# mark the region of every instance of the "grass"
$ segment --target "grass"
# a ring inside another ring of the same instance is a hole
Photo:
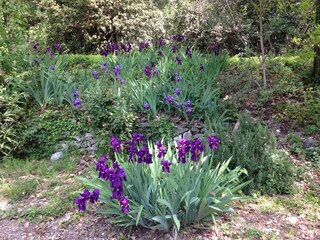
[[[28,198],[37,188],[39,184],[39,180],[35,178],[31,178],[33,179],[24,180],[12,183],[5,183],[1,184],[1,194],[5,197],[9,198],[13,201],[18,201],[24,198]]]
[[[0,165],[0,177],[4,179],[7,178],[12,178],[16,179],[22,176],[26,176],[33,175],[41,177],[45,177],[54,178],[58,173],[65,172],[69,173],[73,172],[78,160],[76,155],[70,158],[66,157],[56,162],[52,162],[44,160],[29,160],[31,159],[24,160],[12,158],[8,158],[3,161]]]

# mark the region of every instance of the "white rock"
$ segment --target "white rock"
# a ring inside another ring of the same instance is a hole
[[[61,152],[57,152],[52,155],[50,159],[52,160],[50,161],[57,161],[63,157],[63,153],[60,151]]]

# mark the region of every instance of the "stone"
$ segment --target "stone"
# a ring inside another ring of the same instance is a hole
[[[188,131],[188,128],[179,127],[177,130],[177,132],[178,134],[182,134]]]
[[[148,122],[143,122],[140,124],[141,128],[147,128],[149,126]]]
[[[84,142],[80,144],[81,149],[82,148],[86,148],[90,146],[88,143],[89,142]]]
[[[199,133],[199,128],[195,127],[192,127],[191,130],[192,133]]]
[[[55,148],[57,152],[58,151],[63,151],[67,149],[68,147],[69,146],[65,143],[59,143],[61,144],[57,144]]]
[[[237,121],[233,129],[233,132],[237,131],[239,129],[240,125],[240,121]]]
[[[60,151],[55,153],[51,156],[50,160],[51,158],[51,161],[57,161],[61,159],[63,157],[63,153]]]
[[[92,147],[88,147],[87,150],[90,151],[96,151],[99,149],[95,146],[90,146]]]
[[[93,139],[93,135],[90,133],[86,133],[85,136],[86,139],[89,140]]]
[[[75,136],[74,139],[78,142],[80,142],[82,139],[82,137],[80,136]]]
[[[187,131],[189,132],[185,132],[183,135],[183,138],[187,140],[191,140],[192,139],[192,135],[190,131]]]
[[[89,142],[90,145],[92,146],[96,144],[96,141],[93,139],[92,138]]]
[[[305,148],[310,148],[315,146],[318,142],[316,139],[312,137],[309,137],[307,138],[303,141]]]
[[[298,217],[292,216],[288,217],[286,219],[289,223],[294,225],[299,221]]]
[[[204,138],[203,134],[197,133],[199,134],[195,134],[194,137],[195,139],[199,139],[200,140],[204,139]]]

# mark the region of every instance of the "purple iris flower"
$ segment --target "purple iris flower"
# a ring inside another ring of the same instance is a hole
[[[107,56],[108,55],[108,51],[105,49],[101,49],[100,54],[103,56]]]
[[[178,57],[176,57],[176,62],[180,65],[182,65],[182,59]]]
[[[129,200],[127,198],[123,197],[119,200],[119,203],[121,207],[122,212],[127,213],[131,210],[130,209]]]
[[[86,211],[86,199],[82,198],[76,198],[75,200],[75,204],[79,205],[78,206],[78,210],[81,211]]]
[[[173,45],[172,50],[173,53],[176,53],[177,51],[177,46],[175,45]]]
[[[121,152],[121,141],[117,138],[114,136],[110,136],[110,146],[113,148],[114,152],[118,153]]]
[[[175,94],[178,96],[180,96],[181,93],[179,88],[176,88],[175,90]]]
[[[99,189],[94,189],[90,197],[90,202],[93,203],[97,202],[99,197],[99,193],[100,195]]]
[[[55,70],[55,66],[51,65],[49,67],[50,70]]]
[[[164,44],[165,44],[163,39],[162,38],[158,38],[157,41],[160,47],[164,46]]]
[[[183,138],[181,139],[180,139],[177,145],[178,155],[178,160],[179,164],[180,162],[184,164],[185,162],[186,164],[186,156],[187,154],[190,150],[190,142],[187,140]]]
[[[61,51],[61,45],[57,43],[54,43],[54,48],[59,51],[60,49]]]
[[[170,173],[170,169],[171,163],[169,161],[165,160],[163,161],[161,161],[162,167],[162,171],[165,172]]]
[[[200,159],[200,157],[203,151],[204,151],[204,147],[199,139],[195,139],[190,145],[191,145],[191,150],[190,148],[191,156],[191,160],[195,162],[198,162]]]
[[[150,104],[146,102],[145,104],[144,102],[144,109],[148,111],[150,108]]]
[[[49,53],[51,50],[51,48],[49,47],[46,48],[46,53]]]
[[[145,73],[147,77],[152,78],[153,74],[152,73],[152,68],[150,66],[146,66],[144,70]]]
[[[186,106],[187,107],[191,107],[191,101],[189,100],[187,100],[185,104]]]
[[[145,49],[145,45],[142,41],[140,44],[139,42],[139,50],[140,52],[144,50]]]
[[[125,80],[121,79],[120,82],[120,84],[125,84]]]
[[[173,96],[169,95],[168,95],[164,97],[164,102],[168,102],[170,104],[174,104],[175,102],[175,100]]]
[[[202,64],[200,64],[200,71],[203,72],[204,72],[204,65]]]
[[[213,51],[216,56],[219,55],[220,49],[220,47],[221,46],[217,45],[213,47]]]
[[[159,71],[157,68],[154,68],[153,73],[154,77],[156,75],[158,75]]]
[[[96,79],[99,79],[99,74],[97,70],[95,70],[92,72],[92,76]]]
[[[181,82],[182,81],[182,77],[179,75],[177,71],[175,71],[174,76],[174,77],[177,82]]]
[[[173,35],[172,39],[173,41],[177,41],[178,40],[178,36],[177,35]]]
[[[138,158],[138,161],[136,162],[140,163],[144,162],[148,164],[151,164],[152,162],[152,154],[150,153],[148,148],[144,146],[142,146],[137,154]]]
[[[161,56],[159,57],[163,56],[163,51],[162,50],[158,50],[158,56]]]
[[[119,65],[115,66],[113,70],[116,78],[117,80],[120,76],[121,67],[122,66]]]
[[[220,139],[219,139],[215,136],[209,136],[208,139],[208,144],[211,150],[212,149],[218,149],[220,142],[221,142]]]
[[[39,48],[39,43],[38,42],[34,42],[32,45],[33,48],[35,52],[38,52]]]
[[[76,107],[78,109],[82,108],[81,107],[81,99],[78,97],[74,99],[73,103],[74,107]]]
[[[86,200],[88,200],[90,197],[90,191],[86,189],[87,190],[83,190],[85,191],[81,194],[79,195],[82,197]]]
[[[186,49],[186,55],[189,56],[187,57],[191,59],[192,57],[191,49],[188,47]]]
[[[194,110],[190,107],[189,106],[186,110],[186,112],[188,115],[192,115],[193,111]]]
[[[79,97],[79,93],[78,90],[75,90],[73,94],[74,99],[75,98],[78,98]]]

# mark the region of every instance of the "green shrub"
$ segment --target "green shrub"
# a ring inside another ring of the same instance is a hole
[[[131,111],[128,106],[125,105],[121,99],[116,99],[109,91],[104,93],[95,95],[88,94],[84,101],[84,110],[83,114],[90,119],[90,123],[94,129],[98,129],[100,133],[101,132],[106,132],[120,136],[125,136],[129,134],[133,129],[137,122],[137,118],[134,112]],[[82,110],[80,110],[80,114],[82,114]]]
[[[276,149],[276,138],[268,128],[262,125],[259,121],[255,122],[246,114],[239,115],[239,124],[238,129],[233,129],[229,126],[222,126],[218,124],[211,127],[220,139],[221,139],[222,145],[215,158],[217,162],[224,161],[232,156],[230,167],[234,168],[239,166],[243,167],[248,171],[248,175],[245,179],[253,180],[245,189],[246,193],[254,191],[260,191],[267,194],[284,193],[290,193],[292,189],[294,179],[293,174],[293,167],[288,157],[283,153]]]
[[[230,161],[225,162],[216,166],[212,166],[211,154],[205,156],[202,154],[198,161],[192,161],[189,154],[185,164],[178,162],[178,156],[169,144],[166,154],[162,157],[158,158],[155,148],[149,142],[148,150],[152,156],[152,163],[148,164],[129,160],[129,154],[123,153],[115,153],[115,159],[121,166],[114,163],[110,167],[111,159],[106,163],[106,158],[102,157],[97,164],[100,178],[93,174],[91,179],[80,178],[91,188],[100,190],[100,201],[104,203],[99,212],[105,215],[109,216],[109,221],[125,227],[138,226],[154,230],[169,231],[172,227],[176,237],[181,227],[191,225],[197,225],[201,223],[210,222],[217,218],[219,213],[233,213],[234,211],[230,206],[232,201],[251,199],[245,196],[235,196],[248,182],[244,183],[240,183],[238,178],[246,171],[238,167],[232,170],[228,170],[228,165]],[[114,184],[121,179],[125,179],[122,183],[123,188],[122,197],[118,199],[111,199],[118,194],[118,189]],[[164,169],[162,160],[167,159],[171,164],[170,169]],[[108,174],[110,183],[102,177],[104,173]],[[143,146],[137,146],[142,151]],[[105,165],[109,165],[106,172]],[[125,199],[129,199],[127,203]]]

